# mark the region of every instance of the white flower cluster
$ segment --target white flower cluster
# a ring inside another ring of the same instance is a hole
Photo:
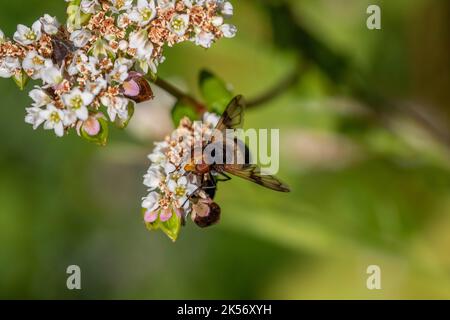
[[[193,221],[199,216],[207,217],[208,213],[208,204],[212,203],[210,196],[203,190],[201,178],[185,168],[191,163],[192,149],[200,143],[206,145],[208,137],[211,137],[220,117],[216,114],[206,113],[202,122],[192,122],[185,117],[176,130],[162,142],[156,143],[156,147],[149,156],[151,165],[144,177],[144,185],[148,187],[149,194],[143,198],[142,205],[144,212],[144,220],[149,228],[158,229],[161,223],[168,222],[171,218],[183,220],[190,214]]]
[[[44,129],[54,130],[57,136],[62,136],[71,128],[77,128],[79,134],[81,130],[95,137],[101,129],[99,118],[106,119],[105,113],[113,123],[127,123],[131,116],[135,103],[153,98],[152,91],[145,77],[156,75],[158,65],[164,61],[163,47],[190,40],[201,47],[209,48],[213,42],[222,37],[234,37],[237,28],[223,21],[233,15],[233,7],[229,1],[219,0],[65,0],[68,4],[68,18],[66,26],[61,26],[56,19],[48,15],[41,18],[30,27],[19,25],[12,40],[7,39],[0,29],[0,77],[8,78],[12,77],[22,88],[28,78],[42,81],[42,85],[36,87],[29,94],[33,101],[32,107],[27,108],[26,122],[33,125],[34,130],[44,123]]]

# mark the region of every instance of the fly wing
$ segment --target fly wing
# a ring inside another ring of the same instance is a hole
[[[245,103],[243,96],[239,95],[233,99],[227,107],[219,121],[216,127],[216,130],[223,131],[227,129],[236,129],[242,127],[244,121],[244,117]]]
[[[51,38],[51,40],[53,48],[52,58],[55,63],[59,65],[60,65],[69,54],[74,52],[76,50],[73,44],[68,40],[56,36]]]
[[[254,165],[240,166],[242,165],[224,165],[224,171],[231,174],[255,183],[275,191],[284,192],[290,192],[290,188],[273,175],[262,175],[261,170],[258,166]]]

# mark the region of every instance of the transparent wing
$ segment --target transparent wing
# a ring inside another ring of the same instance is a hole
[[[234,129],[242,127],[244,121],[244,117],[245,103],[243,96],[239,95],[233,99],[227,107],[219,121],[216,127],[217,130],[223,131],[227,129]]]
[[[255,183],[270,189],[281,192],[290,192],[290,188],[274,176],[270,175],[262,175],[259,167],[255,165],[248,165],[244,166],[238,165],[224,165],[224,171],[231,174]]]

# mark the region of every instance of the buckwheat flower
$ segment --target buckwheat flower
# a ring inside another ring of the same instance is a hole
[[[154,0],[138,0],[137,7],[132,10],[129,15],[129,18],[134,22],[142,26],[148,25],[153,19],[155,19],[157,13],[156,6]]]
[[[176,15],[172,17],[169,27],[171,31],[180,37],[184,35],[189,25],[189,15],[185,14],[179,14],[181,15]]]
[[[232,38],[236,36],[237,30],[237,28],[233,25],[227,24],[223,24],[219,29],[221,30],[224,36],[224,37],[228,38]]]
[[[233,6],[230,2],[226,1],[221,6],[221,11],[222,15],[226,18],[231,18],[234,14],[234,10]]]
[[[160,168],[158,167],[150,167],[146,175],[144,175],[144,185],[150,188],[150,190],[155,190],[165,178],[165,177],[161,172]]]
[[[123,83],[128,77],[128,66],[124,64],[117,64],[117,62],[113,70],[107,75],[107,79],[109,83]]]
[[[159,8],[163,9],[174,8],[175,6],[175,0],[157,0],[158,6]]]
[[[51,98],[45,91],[38,87],[30,91],[29,96],[34,102],[32,105],[34,107],[42,107],[52,103],[52,99]]]
[[[155,192],[150,192],[147,196],[143,198],[142,205],[142,207],[148,210],[148,212],[154,212],[158,209],[159,205],[159,201],[161,197],[161,195],[157,192],[153,191]],[[156,220],[155,218],[153,221],[149,221],[147,222],[152,222]]]
[[[193,1],[191,0],[182,0],[183,4],[188,8],[192,8],[193,4]]]
[[[90,116],[87,120],[82,122],[78,120],[76,128],[78,135],[81,135],[81,129],[90,136],[97,136],[100,132],[102,128],[100,123],[98,119],[102,117],[102,114],[95,114],[97,115]]]
[[[6,40],[3,32],[0,28],[0,44],[4,43]]]
[[[89,81],[86,85],[86,89],[90,92],[96,96],[103,90],[107,88],[107,81],[101,77],[100,77],[93,81]]]
[[[19,24],[13,38],[17,42],[25,46],[33,44],[38,41],[41,37],[42,33],[41,31],[42,25],[40,21],[36,21],[32,26],[30,29],[29,27]]]
[[[196,185],[189,183],[188,179],[185,176],[179,177],[176,175],[171,177],[167,184],[168,188],[173,194],[177,207],[180,208],[187,209],[189,206],[188,197],[198,189]]]
[[[153,45],[148,39],[148,32],[144,29],[137,32],[134,32],[130,34],[129,39],[129,47],[132,49],[136,49],[136,57],[141,60],[147,60],[152,56],[153,50],[154,49]]]
[[[128,13],[122,13],[117,17],[116,26],[122,29],[126,29],[131,23],[132,21]]]
[[[128,41],[124,40],[120,40],[122,41],[119,41],[118,49],[124,52],[126,52],[129,46]]]
[[[92,36],[91,32],[89,30],[85,29],[79,29],[81,30],[76,30],[70,34],[70,39],[76,47],[81,48],[87,45]]]
[[[46,59],[41,56],[35,51],[33,50],[34,51],[29,51],[22,63],[22,67],[29,75],[32,79],[36,80],[41,78],[41,70],[45,67],[45,63]]]
[[[162,208],[159,217],[162,222],[165,222],[171,219],[173,215],[174,211],[179,218],[181,218],[181,212],[179,209],[171,207],[167,207],[169,208]]]
[[[217,125],[220,119],[220,116],[214,113],[205,112],[203,116],[203,125],[208,127],[211,128],[215,128]]]
[[[166,141],[162,141],[164,142],[155,143],[155,147],[153,151],[148,157],[152,164],[156,166],[160,166],[165,160],[166,162],[166,157],[165,153],[166,153],[169,146],[169,145]]]
[[[72,76],[82,72],[86,66],[89,60],[88,56],[81,50],[77,50],[74,54],[72,61],[68,66],[67,68],[68,74]]]
[[[56,17],[53,17],[47,14],[45,14],[39,21],[41,22],[44,32],[50,35],[54,35],[58,33],[60,25],[61,24],[57,21]]]
[[[158,219],[158,215],[159,215],[158,211],[154,211],[148,210],[145,213],[144,217],[144,221],[148,223],[153,223]]]
[[[62,137],[64,134],[64,129],[63,120],[65,116],[63,111],[56,108],[53,104],[49,104],[46,109],[41,111],[40,115],[41,115],[45,122],[44,125],[44,129],[47,130],[54,130],[55,134],[59,137]]]
[[[44,83],[53,86],[60,84],[64,79],[63,75],[62,74],[62,69],[55,66],[53,64],[51,61],[46,60],[44,67],[41,71],[41,77]]]
[[[211,32],[201,31],[196,36],[194,40],[196,45],[209,49],[213,43],[215,39],[215,36]]]
[[[102,96],[101,99],[101,103],[105,106],[107,107],[107,112],[109,117],[111,121],[115,121],[118,116],[121,120],[125,120],[129,117],[128,110],[128,104],[131,101],[123,97],[115,96],[114,97],[108,96]]]
[[[131,9],[133,6],[133,0],[111,0],[111,4],[112,4],[111,10],[116,13],[120,11],[125,11]]]
[[[89,52],[91,54],[95,57],[97,58],[102,57],[108,57],[109,53],[113,54],[113,51],[109,45],[108,42],[101,38],[99,38],[92,46]]]
[[[93,94],[89,92],[83,92],[78,88],[74,88],[70,93],[62,95],[62,99],[64,103],[71,115],[85,122],[88,118],[89,114],[87,106],[91,104],[94,98]]]
[[[91,78],[94,77],[100,76],[103,72],[99,66],[100,62],[98,58],[94,56],[88,56],[88,62],[84,65],[79,67],[81,69],[80,73],[83,74],[86,72],[90,73]],[[106,60],[104,61],[108,61],[110,60]]]
[[[211,22],[213,26],[218,27],[219,27],[224,24],[224,18],[221,16],[217,16],[213,18]]]
[[[0,77],[5,78],[9,78],[13,76],[17,71],[21,69],[21,65],[19,59],[15,57],[6,57],[4,58],[0,58]]]
[[[80,4],[80,8],[83,13],[88,14],[93,14],[97,12],[100,8],[100,6],[98,2],[98,0],[82,0]]]
[[[25,108],[27,113],[25,117],[25,122],[32,125],[34,130],[36,130],[45,120],[42,116],[42,109],[38,107],[33,107],[29,108]]]

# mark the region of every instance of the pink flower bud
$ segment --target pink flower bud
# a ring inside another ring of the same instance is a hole
[[[150,223],[152,223],[156,221],[158,217],[158,212],[156,211],[147,211],[145,214],[144,218],[145,222]]]
[[[91,136],[95,136],[99,134],[101,129],[101,127],[100,123],[97,119],[93,117],[89,117],[83,124],[82,128],[87,134]]]

